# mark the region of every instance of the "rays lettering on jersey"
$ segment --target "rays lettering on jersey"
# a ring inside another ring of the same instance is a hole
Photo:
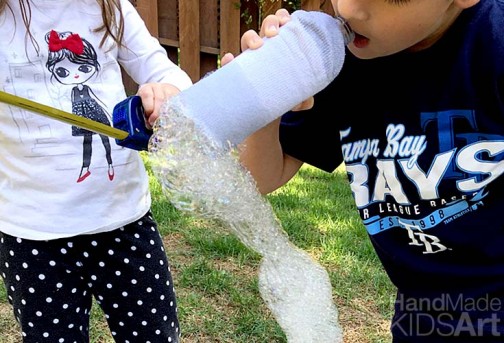
[[[421,126],[424,130],[434,123],[439,135],[430,139],[438,144],[439,153],[433,157],[430,166],[424,170],[418,165],[418,158],[427,148],[427,137],[423,135],[406,135],[407,129],[403,124],[389,124],[386,129],[384,143],[378,139],[371,138],[345,143],[351,137],[351,128],[340,133],[343,154],[351,188],[369,234],[376,234],[393,227],[401,227],[407,230],[412,245],[423,245],[426,249],[425,254],[448,249],[434,236],[425,234],[424,231],[444,222],[447,223],[481,206],[485,187],[504,172],[504,136],[477,132],[473,111],[454,110],[432,113],[421,113]],[[456,177],[456,186],[460,194],[450,197],[449,201],[440,198],[438,188],[442,181]],[[404,191],[404,181],[412,184],[417,191],[414,201],[424,204],[413,203]],[[474,132],[454,132],[455,120],[465,121]],[[373,157],[375,165],[370,167],[368,163],[369,157]],[[370,181],[370,170],[372,170],[373,179]],[[373,209],[372,214],[368,209],[371,205]]]

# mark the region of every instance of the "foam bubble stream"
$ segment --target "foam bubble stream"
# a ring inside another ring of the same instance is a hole
[[[175,207],[201,217],[218,220],[247,246],[262,256],[259,274],[259,288],[262,297],[286,335],[289,343],[342,343],[342,331],[339,324],[337,309],[332,300],[332,289],[327,272],[306,253],[292,244],[283,230],[269,203],[257,190],[254,180],[239,163],[236,151],[232,149],[224,149],[204,135],[185,114],[183,106],[175,101],[169,101],[161,110],[161,115],[154,128],[154,133],[150,141],[148,157],[155,175],[160,182],[164,192]]]

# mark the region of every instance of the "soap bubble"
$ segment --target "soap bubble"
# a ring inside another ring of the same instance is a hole
[[[175,97],[163,105],[160,116],[154,127],[154,133],[150,141],[148,158],[154,173],[171,203],[180,210],[189,212],[196,216],[217,220],[239,238],[243,244],[260,254],[262,258],[259,270],[259,290],[264,301],[285,333],[289,343],[342,343],[342,332],[338,319],[338,311],[332,300],[332,290],[329,277],[325,269],[313,260],[308,254],[291,243],[266,198],[258,192],[253,178],[239,162],[236,150],[232,146],[225,149],[211,140],[200,131],[186,114],[187,110]]]

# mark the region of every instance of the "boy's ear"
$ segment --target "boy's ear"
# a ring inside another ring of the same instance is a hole
[[[471,7],[475,5],[481,1],[479,0],[454,0],[454,4],[461,9],[466,9]]]

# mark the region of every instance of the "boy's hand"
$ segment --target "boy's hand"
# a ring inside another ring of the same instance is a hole
[[[264,42],[262,37],[268,37],[268,38],[276,36],[280,27],[284,25],[292,19],[289,13],[286,9],[278,9],[274,15],[268,15],[262,22],[259,34],[253,30],[249,30],[244,33],[241,38],[241,50],[244,51],[250,49],[254,50],[260,48]],[[313,108],[314,100],[312,96],[296,106],[291,111],[298,111]],[[230,53],[226,53],[221,59],[221,65],[223,66],[233,60],[234,56]]]
[[[278,35],[278,30],[281,26],[291,20],[289,12],[285,9],[278,9],[274,15],[269,15],[263,20],[259,34],[253,30],[249,30],[244,33],[241,38],[241,50],[244,51],[250,49],[255,50],[263,45],[263,41],[261,37],[272,37]],[[230,62],[234,57],[230,52],[221,57],[221,65],[224,65]]]
[[[159,110],[161,106],[166,100],[179,93],[181,91],[176,87],[167,83],[147,83],[140,86],[138,90],[137,95],[141,97],[142,103],[144,109],[145,117],[145,121],[147,128],[152,129],[153,124],[160,115]]]

